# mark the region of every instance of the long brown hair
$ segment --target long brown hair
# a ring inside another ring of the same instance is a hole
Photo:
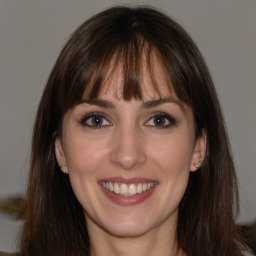
[[[196,125],[195,136],[200,136],[203,130],[207,137],[207,147],[206,156],[200,169],[196,172],[191,173],[187,189],[180,204],[177,229],[177,237],[179,245],[187,255],[192,256],[241,255],[241,247],[242,243],[234,223],[235,208],[238,198],[236,177],[229,144],[219,103],[212,80],[205,63],[196,45],[180,25],[164,14],[152,8],[144,7],[131,8],[127,7],[115,7],[106,10],[94,16],[81,25],[72,35],[61,52],[51,73],[43,94],[38,110],[33,133],[30,174],[26,197],[25,218],[21,236],[21,255],[55,255],[89,255],[90,245],[83,210],[72,190],[68,176],[61,172],[56,161],[54,151],[54,143],[57,136],[61,136],[62,119],[68,109],[75,105],[83,96],[85,90],[90,90],[90,98],[98,97],[109,69],[114,66],[111,61],[122,65],[123,77],[123,98],[128,101],[133,98],[141,99],[143,91],[140,83],[142,60],[146,55],[148,68],[152,69],[154,65],[152,56],[157,55],[170,85],[170,90],[174,90],[178,98],[192,108]],[[158,87],[157,81],[152,74],[156,91]]]

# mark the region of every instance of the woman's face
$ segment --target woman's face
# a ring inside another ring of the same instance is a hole
[[[98,98],[90,101],[86,100],[86,93],[83,101],[71,109],[64,115],[62,137],[56,141],[56,156],[61,169],[67,169],[74,192],[84,210],[89,232],[98,229],[116,236],[129,237],[141,235],[154,230],[176,227],[179,204],[186,189],[190,171],[196,171],[195,165],[202,161],[205,145],[205,138],[195,138],[193,114],[190,108],[179,101],[175,94],[169,92],[160,70],[156,75],[160,90],[160,94],[155,91],[147,73],[143,76],[142,87],[144,92],[142,100],[124,101],[120,96],[122,92],[122,78],[120,74],[116,73],[113,80],[109,80],[105,90],[103,89]]]

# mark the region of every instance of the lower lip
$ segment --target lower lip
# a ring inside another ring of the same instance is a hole
[[[154,192],[154,191],[156,187],[156,184],[154,187],[150,189],[139,194],[138,194],[131,196],[125,196],[117,194],[108,190],[102,186],[101,186],[104,192],[107,196],[109,199],[118,204],[124,206],[130,206],[135,205],[141,203],[151,196],[150,195]]]

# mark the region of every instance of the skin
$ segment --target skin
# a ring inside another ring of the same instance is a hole
[[[84,102],[75,106],[66,113],[63,120],[62,137],[57,139],[55,145],[56,155],[60,168],[68,171],[72,187],[76,196],[83,207],[91,243],[91,255],[141,255],[183,255],[177,247],[176,238],[176,229],[179,204],[186,189],[190,172],[198,170],[195,165],[203,161],[206,143],[205,135],[195,139],[193,114],[191,108],[180,102],[176,96],[167,89],[167,84],[160,72],[156,75],[157,80],[161,85],[159,94],[155,92],[147,74],[143,73],[142,86],[144,92],[142,100],[123,101],[122,96],[122,76],[117,72],[106,84],[99,97],[100,101]],[[144,201],[138,204],[130,206],[123,206],[115,203],[106,196],[98,182],[111,177],[133,178],[137,177],[157,180],[157,185],[152,194]],[[88,118],[89,113],[103,113],[100,126],[96,128],[93,124],[93,118]],[[156,125],[156,121],[159,117],[159,113],[165,113],[159,118],[161,125]],[[153,100],[157,100],[156,104],[149,104]],[[167,100],[158,102],[160,98]],[[170,115],[173,119],[168,119]]]

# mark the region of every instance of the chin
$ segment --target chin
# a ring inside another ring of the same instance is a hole
[[[111,224],[110,222],[105,225],[104,229],[109,233],[114,236],[119,237],[137,237],[145,234],[151,230],[152,228],[153,230],[153,225],[148,225],[150,224],[146,222],[145,218],[128,218],[130,219],[122,220],[118,221],[116,218]]]
[[[149,229],[140,227],[136,226],[138,227],[124,226],[122,224],[122,227],[118,226],[119,227],[111,227],[106,230],[107,232],[116,237],[124,238],[125,236],[126,238],[131,237],[129,238],[137,237],[141,236],[145,234],[149,231]]]

